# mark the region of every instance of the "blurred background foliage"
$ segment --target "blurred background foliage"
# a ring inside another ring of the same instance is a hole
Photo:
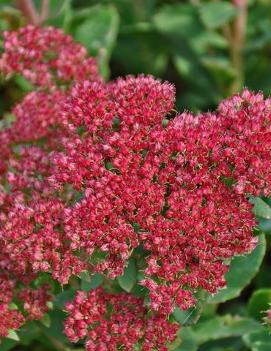
[[[196,0],[179,1],[173,0],[50,0],[48,4],[48,8],[40,22],[60,27],[86,46],[90,54],[96,56],[101,72],[105,79],[111,79],[128,74],[151,74],[175,84],[177,92],[177,99],[176,103],[178,110],[206,111],[210,109],[215,109],[220,100],[240,90],[245,86],[253,90],[262,90],[267,96],[271,92],[271,0],[204,1]],[[194,309],[185,312],[177,309],[173,316],[183,325],[178,338],[169,350],[184,351],[271,351],[271,337],[267,328],[262,323],[263,311],[267,309],[271,300],[270,248],[271,228],[271,200],[265,198],[251,199],[254,204],[254,211],[259,221],[259,225],[254,235],[260,235],[258,247],[251,255],[234,259],[227,277],[229,287],[213,297],[203,295]],[[0,350],[33,351],[69,351],[72,347],[62,333],[64,315],[62,311],[65,301],[71,299],[79,283],[75,281],[72,285],[59,292],[54,302],[54,309],[40,322],[31,323],[0,345]],[[6,81],[2,80],[0,86],[0,112],[3,117],[1,123],[9,123],[10,116],[8,109],[29,90],[28,84],[19,77]],[[36,21],[27,14],[21,6],[23,1],[10,1],[0,0],[0,30],[14,30],[27,23]],[[135,283],[140,273],[129,266],[124,276],[118,280],[123,290],[136,291]],[[86,290],[97,287],[101,282],[101,277],[97,275],[93,277],[83,277],[79,287]],[[37,13],[41,10],[43,1],[34,1]],[[84,350],[80,345],[75,349]]]
[[[182,1],[168,0],[51,0],[46,18],[43,23],[61,27],[85,45],[91,54],[97,56],[100,64],[101,71],[106,78],[129,74],[148,73],[173,82],[177,89],[177,109],[206,110],[214,108],[220,100],[244,86],[269,93],[271,86],[271,68],[270,64],[271,48],[271,0],[237,0],[233,1],[191,0]],[[15,2],[0,0],[0,29],[14,29],[30,19],[23,17]],[[41,6],[42,0],[35,0],[37,10]]]

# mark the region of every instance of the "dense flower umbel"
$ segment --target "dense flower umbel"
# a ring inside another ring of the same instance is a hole
[[[143,299],[124,293],[117,295],[108,294],[101,288],[89,292],[88,297],[85,292],[79,291],[76,295],[74,301],[67,304],[66,309],[69,315],[65,322],[65,332],[67,336],[71,341],[76,342],[87,337],[86,346],[86,350],[91,351],[102,350],[114,351],[120,348],[126,351],[134,350],[134,346],[142,345],[142,351],[147,351],[156,350],[163,351],[167,350],[166,344],[173,341],[178,327],[178,323],[170,323],[162,317],[158,315],[153,315],[149,316],[146,309],[143,305]]]
[[[25,288],[19,291],[16,297],[23,302],[23,313],[20,312],[14,304],[14,306],[10,305],[15,294],[15,288],[17,283],[15,278],[11,279],[8,274],[0,273],[0,286],[1,290],[0,297],[0,337],[6,337],[11,329],[15,330],[19,329],[24,322],[28,319],[31,320],[36,319],[38,320],[42,318],[44,314],[48,311],[47,303],[52,299],[52,295],[50,293],[50,287],[47,283],[37,289]],[[21,279],[19,283],[22,283]],[[26,314],[25,318],[23,314]]]
[[[132,224],[152,215],[159,214],[163,206],[166,186],[153,182],[155,168],[150,164],[142,162],[144,157],[141,153],[149,148],[151,128],[155,128],[155,118],[157,119],[158,129],[162,131],[161,117],[172,109],[174,101],[174,88],[167,83],[162,84],[152,78],[143,76],[138,78],[129,77],[106,86],[102,84],[85,82],[76,86],[64,106],[63,121],[72,130],[76,130],[80,127],[84,131],[82,135],[75,133],[64,142],[65,152],[55,153],[54,160],[57,166],[57,171],[50,179],[52,184],[57,185],[61,182],[70,182],[73,187],[84,194],[83,200],[65,211],[65,231],[71,240],[74,248],[85,249],[89,254],[98,249],[107,254],[105,261],[97,263],[96,269],[100,271],[107,271],[112,278],[122,274],[125,265],[133,249],[140,244],[138,235],[135,231]],[[140,111],[147,114],[143,124]]]
[[[215,161],[219,164],[217,174],[224,177],[232,177],[237,181],[233,188],[240,194],[245,194],[250,193],[255,195],[264,194],[269,197],[271,190],[271,159],[270,155],[271,145],[271,97],[265,100],[262,93],[254,94],[245,89],[242,94],[233,97],[224,101],[219,105],[218,116],[221,125],[219,134],[220,140],[220,152],[218,152],[218,143],[213,156]],[[220,162],[217,161],[219,156]]]
[[[7,337],[9,332],[9,330],[16,330],[20,328],[25,321],[25,320],[22,314],[18,311],[14,309],[7,309],[1,312],[0,313],[0,337]]]
[[[16,32],[4,32],[4,53],[0,62],[0,68],[7,74],[17,73],[21,74],[32,83],[42,86],[51,86],[56,84],[56,82],[67,83],[74,80],[89,79],[97,78],[97,67],[94,58],[87,58],[87,50],[79,44],[74,42],[70,36],[64,34],[62,30],[51,27],[43,29],[29,25],[20,29]]]
[[[238,113],[226,114],[221,107],[218,113],[195,116],[185,114],[176,117],[163,129],[162,120],[171,111],[174,100],[174,89],[167,83],[162,84],[149,77],[128,77],[106,86],[88,82],[75,86],[65,105],[62,122],[69,127],[71,134],[64,142],[65,152],[53,154],[58,171],[50,178],[52,185],[67,182],[83,194],[83,199],[73,207],[65,210],[65,231],[72,243],[72,247],[91,253],[98,250],[106,253],[106,258],[96,264],[96,270],[106,272],[113,278],[122,273],[127,260],[136,246],[142,245],[147,251],[146,279],[142,282],[150,291],[152,308],[166,314],[172,312],[175,304],[185,309],[194,304],[193,294],[199,287],[213,293],[225,285],[224,275],[227,270],[224,260],[251,250],[258,241],[252,237],[251,229],[255,224],[250,205],[240,188],[239,182],[247,173],[238,174],[225,150],[238,143],[249,144],[251,133],[245,133],[239,126],[244,124],[243,115],[247,115],[247,121],[255,119],[262,125],[262,129],[253,134],[257,148],[257,154],[265,168],[258,163],[259,176],[269,182],[269,143],[256,144],[270,129],[268,103],[258,98],[258,115],[252,108],[255,97],[245,91],[240,99]],[[257,179],[250,177],[250,170],[247,175],[251,194],[259,192]],[[248,168],[251,158],[251,148],[247,148],[248,152],[242,151],[242,161]],[[136,234],[133,226],[136,222],[140,229]],[[232,106],[230,99],[225,105]],[[77,134],[78,127],[84,132]],[[261,116],[264,111],[265,119]]]
[[[29,320],[33,320],[35,319],[40,320],[47,311],[48,313],[48,307],[47,305],[50,300],[52,300],[52,295],[48,292],[50,291],[50,287],[48,284],[44,284],[44,285],[35,290],[30,288],[26,288],[21,290],[18,294],[17,297],[24,302],[23,305],[24,310],[27,312],[27,316]]]
[[[47,142],[56,139],[58,134],[56,128],[58,125],[59,113],[60,115],[59,106],[60,102],[64,95],[60,91],[56,90],[54,92],[50,93],[39,91],[35,91],[28,94],[12,111],[16,119],[11,128],[6,131],[9,135],[9,142],[16,143],[24,143],[37,141],[43,138],[47,138]]]
[[[0,294],[0,312],[7,326],[17,328],[23,321],[23,317],[14,322],[18,311],[10,310],[9,304],[13,297],[25,295],[26,308],[31,316],[40,316],[46,310],[43,303],[37,310],[37,303],[28,302],[33,298],[36,302],[44,295],[30,291],[28,285],[39,272],[47,272],[62,284],[68,283],[71,275],[78,275],[82,270],[99,271],[113,279],[122,274],[130,257],[139,258],[144,277],[140,283],[149,290],[151,308],[156,311],[149,317],[141,300],[129,295],[110,296],[100,289],[87,296],[80,292],[73,303],[66,308],[72,313],[66,321],[66,333],[72,341],[88,336],[87,350],[96,350],[98,339],[104,350],[123,344],[128,351],[135,344],[144,340],[144,350],[150,350],[154,347],[164,351],[166,342],[172,340],[175,326],[167,322],[165,317],[177,306],[186,309],[195,303],[195,293],[202,289],[214,293],[225,284],[226,262],[234,256],[250,252],[258,242],[251,234],[255,222],[248,199],[249,195],[270,194],[271,182],[271,99],[264,100],[262,94],[254,94],[246,91],[222,102],[216,112],[194,116],[189,113],[173,116],[175,94],[174,87],[167,82],[162,83],[150,76],[120,78],[116,82],[104,83],[97,75],[97,67],[92,58],[87,58],[85,49],[57,29],[27,27],[5,34],[5,51],[0,62],[5,74],[19,73],[39,87],[24,98],[13,110],[16,120],[9,128],[0,131],[1,148],[0,153],[0,286],[7,290],[6,298]],[[6,336],[7,330],[0,324],[0,334]],[[119,330],[127,330],[128,339]],[[109,304],[113,310],[105,312]],[[111,318],[104,318],[108,312]]]
[[[44,29],[28,26],[17,32],[5,33],[5,52],[0,60],[1,69],[8,75],[19,73],[32,82],[47,89],[34,91],[25,96],[22,102],[18,103],[12,112],[17,119],[10,128],[0,131],[0,139],[1,143],[0,158],[0,285],[6,293],[0,296],[0,309],[1,315],[0,336],[6,336],[9,329],[18,329],[24,321],[23,315],[18,310],[9,310],[9,305],[15,295],[24,301],[24,314],[31,319],[40,319],[47,310],[46,302],[50,298],[44,287],[34,291],[27,285],[41,272],[51,272],[52,276],[63,284],[67,283],[72,274],[79,274],[86,266],[71,249],[66,237],[60,229],[62,223],[63,203],[72,198],[72,194],[61,192],[58,197],[52,195],[54,191],[49,185],[47,178],[51,173],[50,152],[57,149],[65,133],[59,126],[60,104],[64,96],[63,89],[58,86],[83,79],[98,79],[95,59],[86,57],[87,50],[57,29],[49,28]]]

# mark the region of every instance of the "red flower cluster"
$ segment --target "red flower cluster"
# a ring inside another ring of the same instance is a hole
[[[15,329],[13,330],[19,329],[22,324],[23,324],[25,320],[23,316],[20,312],[15,309],[10,308],[9,306],[12,301],[15,285],[16,287],[16,281],[11,279],[8,275],[4,273],[0,273],[0,338],[8,335],[10,329]]]
[[[18,311],[16,310],[8,309],[1,312],[0,313],[0,337],[7,337],[9,332],[9,330],[16,330],[20,328],[23,324],[25,320],[24,319],[23,315]]]
[[[193,293],[202,288],[212,293],[225,285],[224,275],[227,270],[224,260],[252,250],[257,241],[252,236],[251,229],[256,224],[246,194],[258,194],[263,190],[267,194],[270,183],[270,142],[262,143],[263,138],[270,137],[270,124],[269,101],[244,91],[243,95],[224,102],[224,106],[231,106],[231,113],[226,112],[222,104],[217,113],[195,116],[185,114],[173,118],[164,129],[161,122],[172,109],[174,101],[174,89],[167,83],[162,84],[150,77],[129,77],[108,85],[86,82],[75,86],[64,104],[62,121],[71,133],[64,141],[64,151],[55,153],[53,158],[57,167],[49,182],[58,189],[60,183],[68,183],[82,194],[82,200],[64,211],[65,231],[71,241],[73,248],[84,250],[89,254],[101,252],[100,261],[96,262],[94,269],[108,273],[111,278],[121,275],[128,259],[135,247],[142,245],[146,252],[146,279],[142,282],[150,291],[152,308],[166,314],[171,313],[176,304],[184,310],[194,304]],[[241,182],[247,185],[243,192],[240,188]],[[258,129],[251,129],[252,124],[259,125]],[[236,98],[240,102],[234,110]],[[134,231],[135,223],[140,231]],[[250,131],[244,133],[244,126]]]
[[[70,183],[72,187],[81,193],[84,197],[76,205],[65,210],[65,231],[72,243],[73,248],[83,250],[90,254],[98,250],[106,255],[105,259],[97,263],[96,270],[108,273],[112,279],[121,274],[133,249],[140,245],[140,236],[134,229],[133,223],[141,224],[144,229],[147,220],[159,214],[163,207],[166,187],[154,180],[155,174],[159,167],[160,160],[158,155],[154,161],[152,151],[157,145],[150,133],[163,132],[161,121],[162,117],[173,108],[174,100],[174,88],[167,83],[162,84],[151,77],[129,77],[107,85],[100,83],[85,82],[77,85],[71,90],[71,96],[67,98],[63,110],[63,121],[71,133],[64,141],[65,152],[55,152],[53,157],[56,167],[54,174],[50,178],[50,183],[58,189],[60,183]],[[78,129],[83,130],[80,136]]]
[[[46,304],[51,298],[47,285],[36,290],[29,287],[30,282],[34,280],[39,272],[51,272],[53,277],[63,284],[67,283],[72,274],[79,274],[86,266],[70,248],[69,242],[61,230],[65,201],[73,196],[69,193],[63,191],[57,196],[53,195],[54,191],[48,183],[48,177],[51,173],[50,152],[59,148],[61,138],[65,135],[65,131],[60,129],[58,121],[60,117],[60,104],[64,96],[63,89],[57,88],[61,84],[66,84],[77,79],[87,78],[97,80],[97,67],[93,58],[86,58],[86,50],[59,30],[52,28],[40,29],[28,26],[16,32],[5,33],[5,51],[1,59],[1,69],[7,74],[20,73],[33,83],[42,87],[26,95],[22,102],[18,103],[12,112],[16,119],[10,127],[0,131],[1,150],[0,169],[0,283],[6,293],[0,297],[1,323],[1,336],[7,336],[9,329],[18,329],[25,320],[23,314],[27,314],[27,319],[40,319],[47,310]],[[15,296],[24,302],[22,312],[8,308]]]
[[[86,351],[114,351],[120,348],[126,351],[134,350],[135,345],[144,351],[150,351],[154,349],[162,351],[167,351],[166,344],[172,342],[175,338],[176,332],[179,327],[177,323],[170,323],[162,317],[158,315],[148,315],[147,310],[143,305],[143,299],[124,293],[117,295],[108,294],[101,288],[90,291],[88,296],[82,291],[77,292],[75,299],[66,305],[66,309],[69,315],[65,322],[65,332],[67,336],[72,342],[76,342],[87,337],[86,346]]]
[[[49,293],[50,287],[48,284],[45,284],[39,288],[35,290],[31,288],[25,288],[21,290],[16,294],[16,298],[23,301],[23,313],[18,310],[16,305],[12,306],[11,304],[14,296],[15,296],[15,289],[17,284],[16,279],[11,279],[9,274],[0,273],[0,290],[1,288],[0,297],[0,337],[7,337],[10,330],[15,330],[19,329],[26,320],[41,319],[48,310],[47,303],[52,299],[52,295]],[[23,315],[26,314],[26,317]]]
[[[50,86],[55,85],[57,81],[60,83],[67,83],[74,80],[89,79],[97,78],[97,67],[95,61],[91,58],[87,58],[87,50],[79,44],[74,42],[72,38],[64,34],[62,30],[51,27],[42,29],[30,25],[21,28],[16,32],[4,32],[4,53],[0,62],[0,68],[7,74],[11,74],[18,73],[22,75],[32,83],[41,86]]]
[[[59,115],[59,103],[63,97],[63,95],[58,89],[53,92],[49,93],[41,91],[34,91],[25,96],[22,102],[16,105],[12,112],[16,119],[11,128],[8,130],[9,142],[16,143],[23,143],[34,142],[46,138],[46,146],[52,147],[52,143],[58,138],[58,130],[57,130]]]
[[[172,339],[170,326],[160,318],[171,313],[176,305],[185,310],[195,303],[195,294],[200,288],[213,293],[225,285],[226,261],[234,256],[251,251],[258,241],[252,236],[252,227],[256,224],[248,199],[249,195],[270,194],[271,176],[271,100],[246,91],[222,102],[216,112],[194,116],[189,113],[173,116],[175,94],[174,87],[167,82],[163,83],[149,76],[128,77],[109,83],[103,83],[92,58],[87,58],[85,49],[57,29],[50,28],[40,29],[28,26],[15,32],[5,34],[5,51],[1,60],[1,68],[8,74],[19,73],[40,87],[29,94],[13,110],[16,120],[9,128],[0,131],[1,148],[0,153],[0,273],[12,294],[8,301],[0,300],[12,324],[14,311],[8,310],[9,301],[18,289],[18,281],[26,285],[21,292],[30,316],[42,316],[45,304],[30,303],[31,298],[37,301],[45,295],[31,292],[27,286],[39,272],[48,272],[62,284],[68,283],[70,277],[84,270],[103,272],[113,279],[121,275],[131,256],[139,259],[145,277],[140,283],[149,289],[152,310],[158,313],[149,318],[141,300],[127,295],[111,296],[100,290],[90,293],[89,299],[80,293],[75,303],[68,308],[80,310],[78,324],[74,314],[67,319],[66,334],[74,341],[88,335],[87,349],[95,351],[97,340],[114,345],[122,344],[129,348],[144,336],[145,350],[149,350],[157,344],[162,351],[164,342]],[[109,305],[113,308],[110,319],[102,320]],[[117,331],[121,329],[136,333],[127,338]],[[129,316],[127,324],[121,311],[126,311]]]
[[[34,320],[34,319],[38,320],[42,319],[43,315],[47,312],[48,312],[48,308],[47,304],[51,299],[52,301],[52,296],[53,295],[49,294],[50,287],[48,284],[44,284],[44,285],[37,289],[36,290],[29,288],[22,289],[18,294],[17,297],[24,302],[23,308],[27,313],[29,321],[30,320]]]

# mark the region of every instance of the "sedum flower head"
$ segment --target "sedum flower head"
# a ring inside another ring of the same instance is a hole
[[[160,81],[151,76],[128,76],[106,84],[98,75],[95,61],[87,56],[87,50],[57,29],[27,26],[18,31],[5,34],[4,53],[0,61],[2,70],[8,75],[19,73],[34,84],[33,89],[13,110],[16,120],[11,126],[0,131],[0,285],[5,294],[0,294],[0,336],[6,336],[9,329],[17,329],[27,319],[41,318],[46,311],[46,300],[50,300],[50,286],[33,291],[30,285],[41,272],[46,272],[63,285],[68,283],[72,275],[79,275],[82,271],[99,272],[113,279],[123,274],[130,257],[140,256],[140,269],[144,277],[139,283],[149,290],[151,313],[141,299],[128,294],[110,295],[100,288],[86,295],[79,291],[74,301],[67,306],[68,315],[64,330],[72,342],[87,337],[87,350],[113,350],[120,346],[127,350],[142,344],[145,351],[154,349],[166,350],[166,344],[173,340],[177,327],[166,320],[176,306],[186,309],[194,305],[197,292],[202,289],[213,294],[226,285],[225,276],[230,258],[252,251],[258,241],[252,234],[252,229],[256,224],[248,199],[250,195],[270,195],[271,175],[271,100],[246,90],[222,102],[216,112],[194,115],[190,112],[174,115],[175,88],[169,83]],[[10,303],[14,297],[23,300],[22,312],[10,309]]]

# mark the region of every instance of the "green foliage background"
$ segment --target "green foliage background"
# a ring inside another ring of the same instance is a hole
[[[85,45],[91,54],[97,57],[101,73],[107,79],[128,74],[148,73],[173,82],[177,90],[177,108],[181,111],[187,109],[195,111],[214,109],[220,100],[246,86],[253,90],[263,90],[267,96],[271,92],[271,0],[248,0],[246,10],[238,8],[230,1],[210,1],[190,0],[185,1],[139,0],[51,0],[48,18],[45,23],[61,27]],[[250,199],[254,204],[254,212],[260,222],[254,233],[259,236],[259,243],[252,255],[235,258],[231,264],[231,269],[227,275],[228,287],[214,296],[201,295],[196,307],[186,312],[176,309],[174,316],[183,326],[176,341],[169,350],[184,351],[247,351],[264,351],[271,350],[271,337],[267,328],[262,322],[263,314],[271,302],[270,238],[271,230],[271,200],[264,198]],[[59,292],[53,302],[54,308],[41,322],[29,323],[20,332],[11,334],[9,339],[0,345],[0,350],[67,351],[72,349],[83,350],[83,346],[73,346],[68,343],[62,332],[62,324],[65,316],[62,311],[65,301],[71,299],[78,285],[77,281]],[[10,116],[7,111],[28,89],[26,82],[17,78],[8,82],[0,82],[0,111],[3,118],[0,124],[8,123]],[[27,22],[12,1],[0,0],[0,30],[16,29]],[[123,290],[137,293],[136,281],[140,274],[132,260],[124,275],[117,280]],[[86,275],[82,277],[80,288],[86,290],[97,287],[101,282],[101,276],[90,277]],[[237,27],[241,18],[245,21],[240,34]],[[38,9],[41,1],[35,1]]]

